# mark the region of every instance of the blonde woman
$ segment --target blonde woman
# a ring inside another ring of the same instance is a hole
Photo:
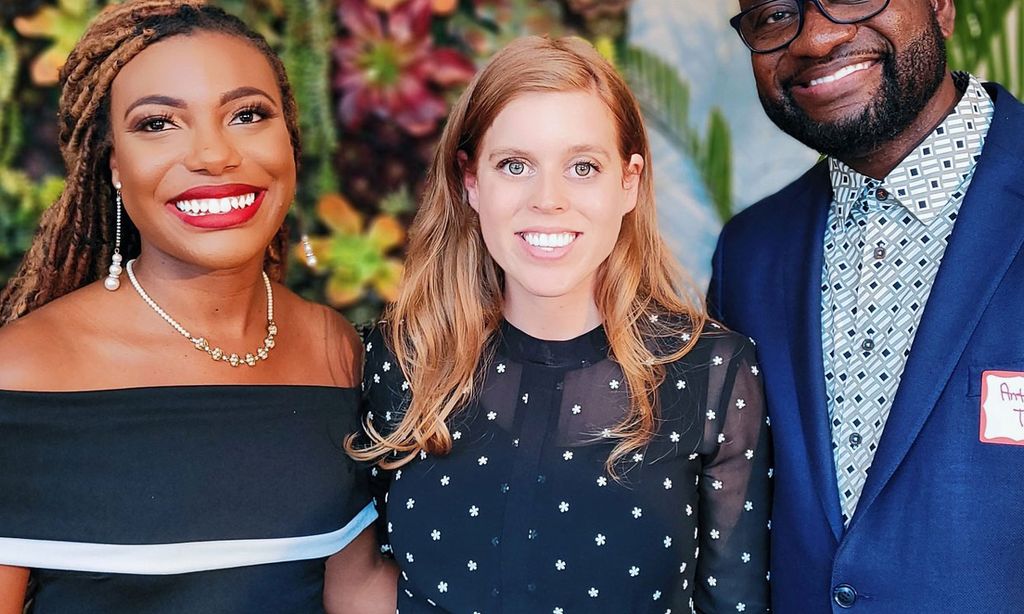
[[[402,293],[382,324],[368,337],[364,387],[368,409],[365,441],[349,441],[355,457],[376,462],[390,548],[401,568],[399,611],[508,612],[761,612],[766,610],[770,451],[760,377],[751,342],[710,322],[691,289],[684,284],[657,230],[647,138],[636,100],[610,64],[580,39],[524,38],[504,48],[478,76],[454,107],[434,158],[424,200],[413,226]]]

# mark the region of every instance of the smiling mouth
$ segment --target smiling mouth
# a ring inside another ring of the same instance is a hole
[[[181,200],[173,203],[177,210],[187,215],[198,217],[228,213],[233,210],[249,208],[254,203],[257,197],[255,192],[241,195],[222,198]]]
[[[567,247],[574,242],[580,233],[570,232],[550,233],[528,232],[516,233],[525,240],[524,241],[532,247],[538,248],[544,251],[554,251],[555,249]]]
[[[836,82],[858,72],[872,68],[877,63],[874,61],[866,61],[855,64],[848,65],[841,68],[831,74],[816,78],[804,84],[804,87],[813,87]]]

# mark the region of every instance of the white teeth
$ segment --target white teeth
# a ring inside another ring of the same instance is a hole
[[[240,209],[245,208],[253,204],[256,198],[256,193],[250,193],[245,195],[233,197],[228,197],[217,199],[198,199],[178,201],[174,204],[178,210],[194,216],[199,216],[211,214],[219,214],[226,213],[234,209]]]
[[[522,234],[523,238],[529,245],[549,250],[556,248],[566,247],[574,241],[578,235],[572,232],[550,233],[527,232]]]
[[[871,62],[862,62],[864,63],[855,64],[844,67],[832,74],[812,80],[808,83],[811,87],[837,81],[851,74],[870,68],[875,63]]]

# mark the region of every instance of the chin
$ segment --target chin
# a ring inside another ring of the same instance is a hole
[[[182,262],[211,271],[236,269],[251,266],[254,261],[262,262],[266,249],[266,245],[254,250],[251,246],[235,246],[236,249],[225,249],[222,245],[221,249],[205,251],[192,251],[179,257]]]
[[[520,284],[528,295],[536,298],[555,299],[572,294],[580,287],[580,281],[553,280],[549,282],[533,280],[530,284]]]

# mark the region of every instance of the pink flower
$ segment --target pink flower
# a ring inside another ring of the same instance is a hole
[[[341,0],[338,10],[339,18],[348,31],[334,46],[334,56],[339,66],[333,85],[340,91],[339,115],[348,128],[358,127],[370,114],[398,123],[404,130],[415,136],[425,136],[435,129],[439,120],[447,115],[448,107],[443,96],[445,88],[468,82],[475,73],[475,67],[468,59],[453,49],[436,48],[431,41],[430,30],[433,15],[431,0],[406,0],[386,13],[377,12],[363,0]]]

